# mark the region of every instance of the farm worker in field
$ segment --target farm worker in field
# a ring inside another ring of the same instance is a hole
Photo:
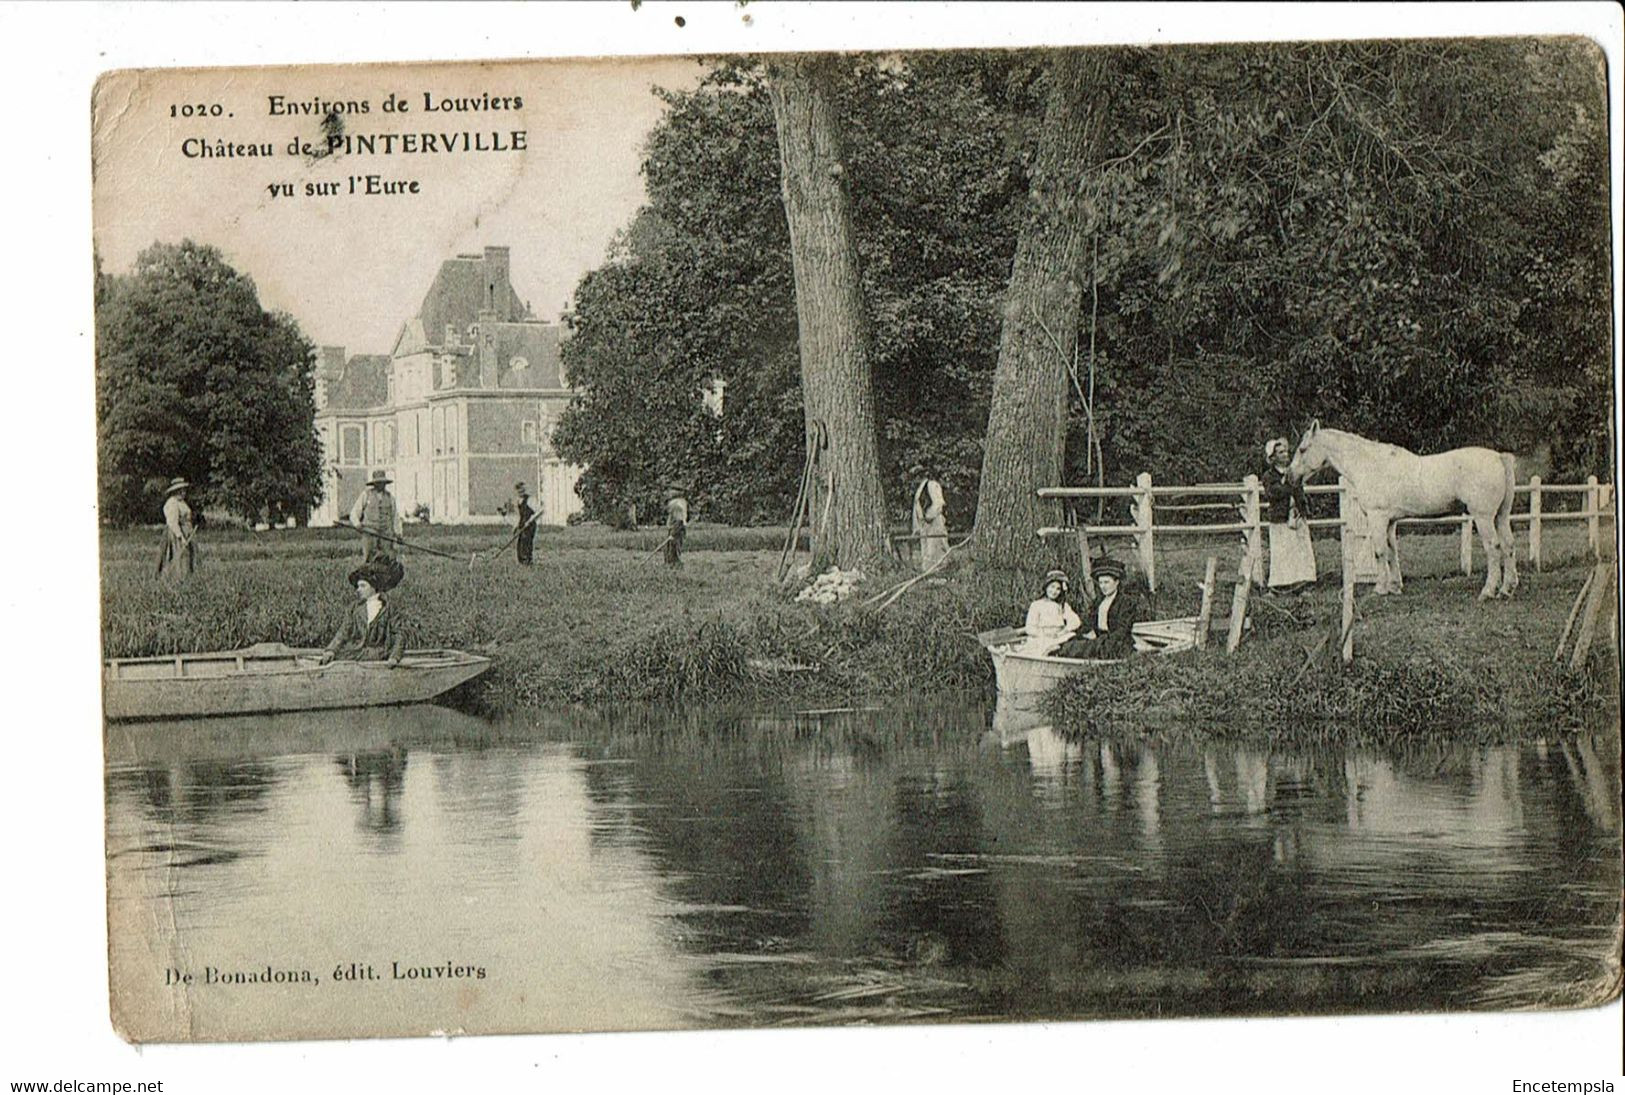
[[[1032,602],[1027,611],[1024,627],[1026,639],[1016,652],[1033,655],[1046,655],[1054,652],[1074,635],[1082,625],[1082,619],[1067,601],[1069,582],[1064,570],[1051,570],[1045,575],[1040,597]]]
[[[404,567],[390,555],[381,551],[349,574],[349,581],[356,591],[357,602],[348,609],[335,635],[319,657],[323,664],[333,660],[384,661],[392,668],[399,665],[405,650],[405,632],[397,609],[383,598],[383,594],[397,586],[404,576]]]
[[[1104,557],[1094,561],[1092,570],[1100,595],[1087,613],[1088,629],[1062,646],[1057,654],[1064,657],[1100,659],[1124,657],[1134,652],[1132,627],[1146,618],[1139,598],[1122,589],[1126,575],[1126,567],[1115,559]]]
[[[1316,568],[1308,519],[1308,500],[1301,482],[1289,480],[1286,471],[1291,462],[1292,452],[1287,438],[1275,438],[1265,444],[1266,468],[1261,479],[1268,523],[1269,564],[1268,585],[1271,590],[1297,592],[1316,582]]]
[[[664,558],[668,567],[682,568],[681,554],[686,534],[686,528],[688,521],[688,504],[685,498],[675,491],[667,491],[665,504],[668,535],[664,545]]]
[[[947,555],[948,547],[944,494],[940,483],[932,478],[923,476],[915,492],[912,511],[912,531],[919,545],[919,567],[923,572],[935,569]],[[924,469],[916,468],[916,474],[921,474]]]
[[[400,539],[401,525],[394,498],[386,488],[392,481],[382,469],[373,472],[367,488],[359,495],[349,515],[350,523],[362,532],[363,563],[370,561],[382,550],[380,536]]]
[[[193,512],[185,499],[185,493],[190,485],[184,478],[174,478],[169,484],[162,510],[166,528],[156,572],[161,577],[167,568],[171,574],[189,575],[195,570],[196,554],[194,541],[195,531]]]
[[[517,482],[515,486],[515,507],[517,526],[516,550],[518,564],[526,566],[532,565],[536,525],[540,512],[539,508],[533,510],[525,482]]]

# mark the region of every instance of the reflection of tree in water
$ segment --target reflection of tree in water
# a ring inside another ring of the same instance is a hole
[[[110,850],[110,855],[135,852],[151,865],[173,868],[203,867],[229,862],[258,851],[241,843],[249,830],[236,821],[265,812],[268,796],[281,780],[272,765],[255,762],[194,761],[171,766],[129,767],[108,771],[107,782],[109,813],[119,799],[135,803],[144,822],[134,847]]]
[[[593,839],[632,842],[659,864],[680,902],[684,947],[721,957],[710,969],[733,997],[777,1015],[908,1019],[921,1007],[1022,1017],[1096,1015],[1359,1011],[1562,1002],[1551,984],[1586,984],[1614,946],[1605,937],[1618,920],[1618,740],[1570,739],[1511,747],[1429,742],[1379,748],[1326,742],[1309,749],[1191,737],[1047,740],[1029,757],[1017,746],[986,753],[948,737],[927,742],[832,727],[816,732],[755,724],[647,733],[606,748],[586,778],[604,818]]]
[[[681,913],[687,943],[703,950],[776,951],[806,930],[809,918],[806,896],[810,875],[807,858],[786,809],[781,769],[761,758],[759,746],[722,732],[699,738],[681,734],[675,741],[642,736],[613,751],[632,760],[632,764],[588,764],[585,772],[588,794],[595,805],[610,814],[630,815],[624,824],[594,826],[593,841],[632,841],[655,862],[675,898],[691,907]]]
[[[357,825],[364,831],[385,836],[398,835],[401,825],[398,801],[404,787],[407,752],[402,746],[393,745],[384,749],[339,756],[335,760],[351,792],[351,798],[360,808]]]
[[[964,857],[981,854],[997,843],[984,829],[979,789],[959,773],[937,771],[930,780],[899,778],[894,782],[891,839],[885,858],[895,880],[889,888],[877,928],[880,939],[899,957],[924,965],[984,969],[1005,961],[1009,948],[992,877],[986,870],[965,868]],[[871,884],[881,884],[878,876],[870,875]]]
[[[134,797],[153,821],[163,825],[205,824],[223,815],[258,812],[264,809],[263,799],[280,781],[273,766],[259,762],[193,761],[170,767],[125,768],[108,772],[107,784],[108,799],[128,795]]]

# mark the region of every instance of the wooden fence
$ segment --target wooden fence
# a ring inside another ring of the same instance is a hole
[[[1238,534],[1244,539],[1243,559],[1253,581],[1262,582],[1264,521],[1260,482],[1255,474],[1238,483],[1157,485],[1149,473],[1140,473],[1133,487],[1041,487],[1039,497],[1060,501],[1064,508],[1092,500],[1127,499],[1133,523],[1124,525],[1077,523],[1038,529],[1042,538],[1076,536],[1087,557],[1088,537],[1126,537],[1134,540],[1138,566],[1152,592],[1156,590],[1156,540],[1164,536]],[[1615,520],[1613,484],[1600,483],[1594,475],[1581,484],[1546,484],[1533,475],[1527,484],[1516,486],[1512,526],[1528,528],[1528,558],[1537,571],[1542,568],[1542,529],[1560,522],[1585,522],[1589,547],[1594,558],[1602,558],[1602,522]],[[1337,495],[1338,517],[1309,518],[1311,528],[1338,528],[1345,571],[1353,566],[1356,581],[1373,580],[1372,554],[1365,542],[1364,512],[1353,505],[1346,481],[1308,486],[1309,495]],[[1474,531],[1470,517],[1464,514],[1425,518],[1405,518],[1397,522],[1402,528],[1457,525],[1460,529],[1462,572],[1472,573]],[[1158,523],[1158,514],[1233,514],[1232,519],[1201,523]],[[1580,509],[1553,509],[1544,505],[1547,499],[1580,496]],[[1528,499],[1525,509],[1516,510],[1519,497]]]

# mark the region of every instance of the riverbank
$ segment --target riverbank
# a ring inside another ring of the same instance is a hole
[[[1617,668],[1605,627],[1584,666],[1575,671],[1553,659],[1555,644],[1587,572],[1581,565],[1526,576],[1515,600],[1478,603],[1473,579],[1408,581],[1403,596],[1382,598],[1361,594],[1353,663],[1344,667],[1338,654],[1341,611],[1338,590],[1324,587],[1295,598],[1259,597],[1252,612],[1253,632],[1236,655],[1226,655],[1221,647],[1164,658],[1140,658],[1074,676],[1045,698],[1042,707],[1058,728],[1075,733],[1179,727],[1207,728],[1227,738],[1298,742],[1353,734],[1382,745],[1443,736],[1493,741],[1525,736],[1530,726],[1562,734],[1619,722]]]
[[[1033,593],[1032,574],[973,575],[962,569],[919,583],[885,610],[794,603],[773,582],[783,530],[699,527],[691,537],[683,571],[671,572],[649,553],[663,539],[660,530],[548,529],[538,539],[537,566],[520,569],[508,552],[470,568],[467,556],[501,545],[505,529],[414,529],[408,535],[456,558],[407,552],[408,578],[391,598],[410,623],[413,645],[455,647],[492,656],[493,670],[449,698],[460,707],[487,714],[541,705],[732,699],[775,704],[832,705],[906,694],[991,693],[991,670],[974,634],[1018,622]],[[1570,680],[1550,665],[1551,648],[1585,572],[1583,539],[1547,545],[1548,572],[1528,575],[1516,601],[1477,605],[1477,579],[1453,575],[1457,540],[1418,536],[1406,543],[1407,591],[1403,597],[1366,601],[1354,668],[1344,673],[1328,648],[1301,673],[1306,653],[1336,617],[1336,590],[1329,585],[1290,602],[1259,599],[1253,636],[1234,659],[1217,652],[1132,661],[1073,682],[1053,700],[1060,726],[1132,725],[1148,708],[1187,721],[1220,718],[1271,733],[1311,733],[1331,720],[1395,729],[1512,718],[1560,718],[1618,698],[1599,668]],[[357,560],[354,535],[337,529],[221,534],[204,539],[201,570],[182,586],[153,581],[156,534],[136,529],[103,535],[103,635],[106,656],[160,655],[278,641],[299,647],[325,644],[352,596],[344,579]],[[1203,558],[1217,549],[1194,546],[1159,554],[1158,616],[1194,615]]]

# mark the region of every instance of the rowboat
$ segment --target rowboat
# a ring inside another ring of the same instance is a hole
[[[978,638],[992,659],[999,696],[1014,699],[1035,698],[1066,678],[1102,665],[1115,664],[1123,659],[1079,659],[1021,652],[1027,634],[1023,628],[1003,628],[981,633]],[[1135,652],[1169,654],[1194,648],[1198,618],[1193,616],[1135,623],[1132,630]]]
[[[105,716],[110,720],[173,718],[381,706],[424,702],[488,670],[489,658],[447,649],[409,650],[395,668],[383,662],[334,661],[322,665],[318,649],[291,648],[281,643],[261,643],[240,650],[155,657],[110,659],[104,662],[103,687]]]

